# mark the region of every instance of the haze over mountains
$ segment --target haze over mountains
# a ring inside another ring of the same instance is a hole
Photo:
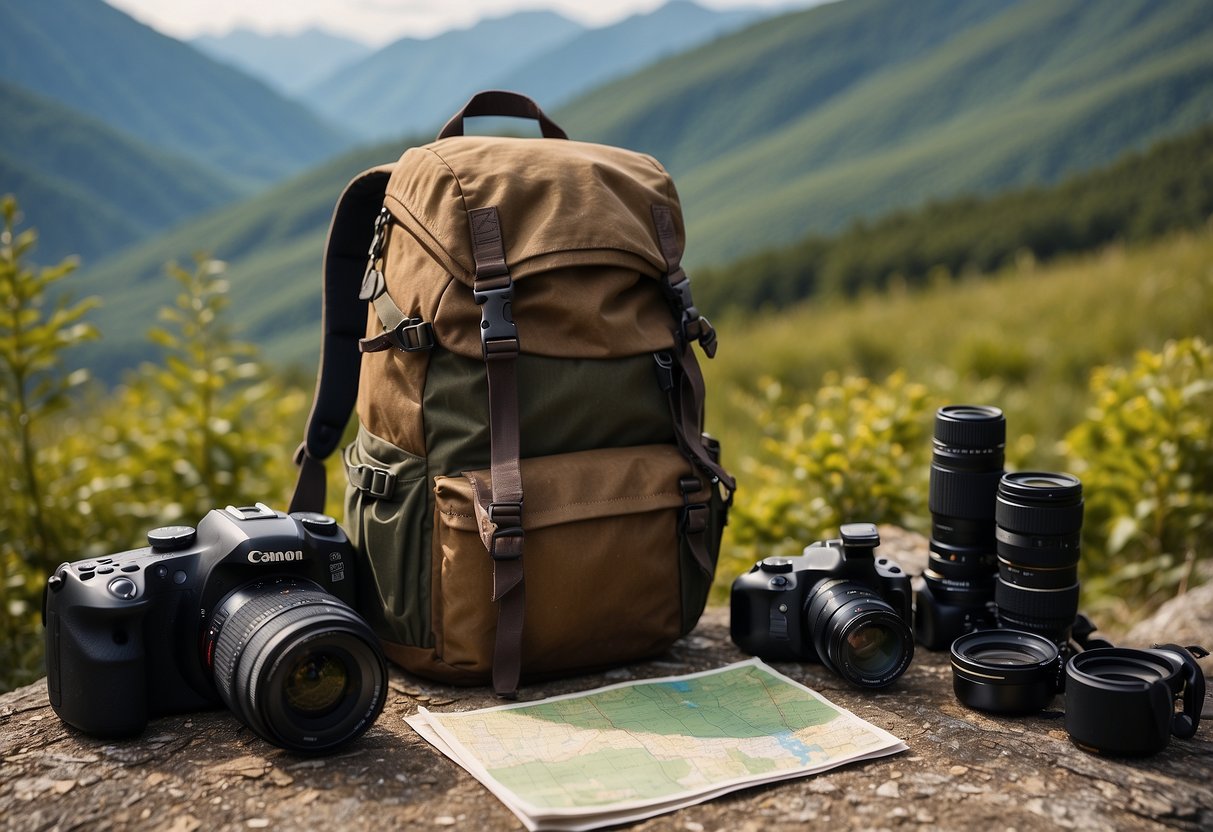
[[[177,289],[161,277],[164,262],[204,249],[230,262],[234,304],[247,331],[282,361],[311,364],[318,342],[320,253],[331,208],[345,182],[363,167],[394,160],[409,143],[423,142],[478,87],[513,87],[547,102],[572,98],[552,114],[573,138],[617,144],[655,154],[676,176],[689,226],[688,263],[712,265],[932,198],[1052,182],[1213,119],[1213,5],[1193,0],[1125,0],[1108,4],[1066,0],[848,0],[759,20],[680,3],[600,29],[589,30],[550,12],[515,16],[424,41],[403,41],[344,65],[291,100],[273,87],[131,20],[97,0],[0,1],[0,103],[26,126],[0,136],[0,192],[15,190],[30,221],[44,230],[39,257],[48,262],[66,253],[116,254],[87,268],[72,289],[106,298],[96,320],[106,336],[89,358],[113,373],[145,352],[144,325]],[[163,193],[119,199],[114,182],[136,181],[140,169]],[[102,30],[75,64],[63,50],[40,56],[39,44],[80,42]],[[508,59],[491,62],[492,44],[511,43]],[[52,152],[61,133],[76,135],[68,150]],[[375,146],[360,146],[367,135],[399,137]],[[276,184],[233,204],[226,203],[268,181]],[[161,231],[198,211],[207,215]],[[132,235],[157,235],[130,247]]]

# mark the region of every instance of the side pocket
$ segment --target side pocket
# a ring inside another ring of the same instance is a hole
[[[360,557],[359,589],[361,610],[383,640],[413,646],[432,646],[430,627],[430,518],[426,459],[404,451],[374,435],[360,425],[356,440],[343,452],[349,484],[346,491],[345,513],[347,533]]]
[[[657,655],[680,636],[685,613],[682,607],[680,520],[685,502],[679,483],[690,474],[690,465],[673,444],[601,449],[521,460],[525,500],[523,512],[526,609],[523,642],[523,674],[529,676],[586,670]],[[496,605],[491,602],[492,563],[479,533],[475,495],[491,492],[489,471],[472,471],[460,477],[435,477],[435,556],[443,559],[437,572],[438,651],[444,664],[477,673],[490,673],[496,625]]]

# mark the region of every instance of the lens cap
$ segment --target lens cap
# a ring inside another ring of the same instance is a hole
[[[1001,714],[1025,714],[1039,711],[1048,705],[1057,691],[1061,663],[1059,648],[1047,638],[1028,632],[1006,629],[973,632],[957,638],[951,646],[954,691],[959,701],[971,708]]]

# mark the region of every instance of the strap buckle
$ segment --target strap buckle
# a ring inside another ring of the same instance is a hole
[[[709,511],[708,506],[703,503],[686,504],[682,509],[679,524],[679,533],[685,535],[700,534],[706,531],[708,527]]]
[[[363,464],[348,469],[348,477],[351,485],[377,499],[390,499],[395,492],[396,481],[390,470],[369,465]]]
[[[474,301],[481,306],[482,313],[481,326],[481,338],[485,359],[496,357],[511,357],[517,354],[519,350],[516,326],[512,318],[512,281],[506,273],[504,282],[494,286],[482,288],[474,287]]]
[[[522,542],[525,536],[522,526],[522,502],[492,502],[488,508],[488,518],[496,527],[492,534],[489,553],[494,561],[507,561],[520,559],[522,552]],[[502,539],[517,540],[517,543],[506,543],[503,550],[499,550],[498,543]]]
[[[434,346],[434,341],[432,325],[418,317],[414,318],[406,318],[391,330],[386,333],[393,346],[402,351],[409,352],[429,350]]]

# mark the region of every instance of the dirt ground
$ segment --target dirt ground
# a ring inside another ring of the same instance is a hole
[[[159,719],[137,741],[99,742],[64,726],[48,705],[44,681],[0,696],[0,828],[21,832],[37,830],[248,830],[252,829],[387,830],[413,828],[522,829],[520,822],[483,786],[416,735],[402,720],[422,705],[432,710],[465,710],[499,703],[487,690],[445,687],[394,671],[386,709],[374,727],[344,753],[316,759],[293,755],[262,742],[224,710]],[[919,651],[907,673],[891,687],[874,692],[855,690],[816,664],[777,664],[776,668],[907,742],[909,752],[811,777],[739,792],[633,825],[638,830],[894,829],[898,828],[1024,830],[1052,827],[1086,829],[1213,828],[1213,726],[1206,722],[1193,740],[1173,740],[1163,753],[1141,760],[1112,760],[1077,750],[1062,727],[1062,696],[1038,716],[999,719],[966,709],[954,698],[947,654]],[[728,609],[711,608],[694,632],[659,660],[524,689],[521,698],[531,700],[627,680],[706,670],[745,658],[728,639]],[[1139,644],[1156,639],[1148,625],[1165,626],[1166,641],[1213,640],[1213,591],[1194,595],[1185,610],[1165,610],[1140,629]],[[886,547],[908,565],[925,550],[921,539],[886,535]]]

